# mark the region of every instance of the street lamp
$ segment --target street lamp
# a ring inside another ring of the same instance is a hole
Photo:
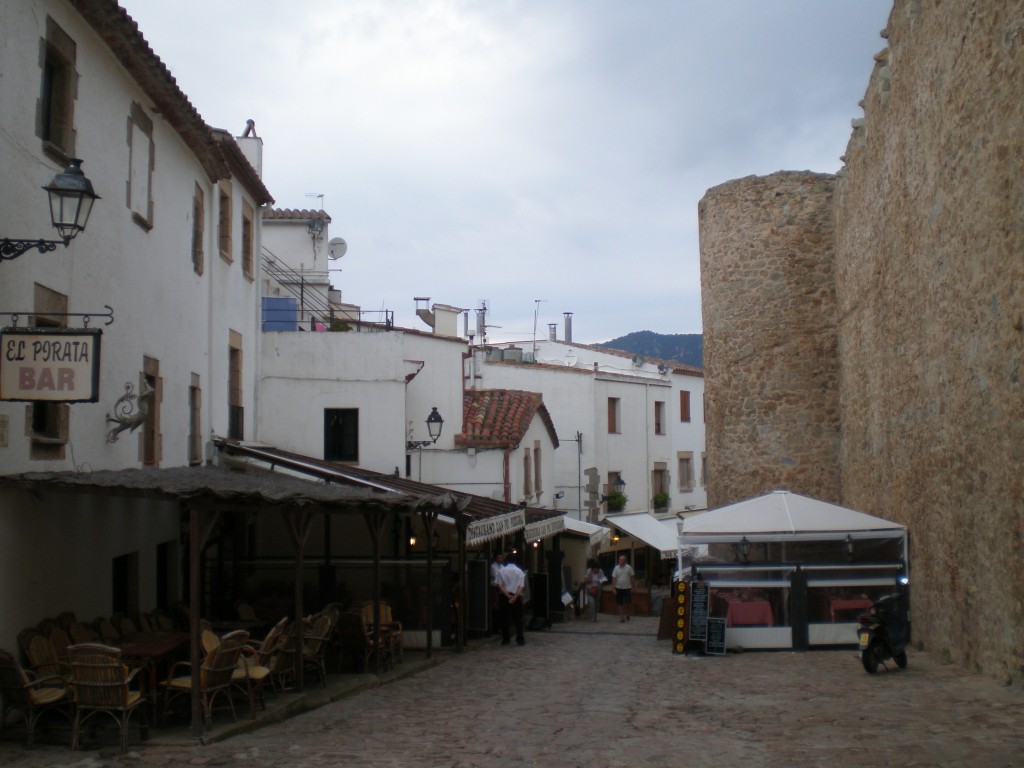
[[[51,183],[41,188],[47,190],[52,225],[60,236],[59,240],[4,238],[0,241],[0,260],[12,260],[34,248],[43,253],[55,250],[59,243],[66,247],[77,234],[85,229],[94,201],[101,198],[94,192],[91,181],[81,171],[82,160],[70,157],[66,170],[54,176]]]
[[[738,550],[743,563],[747,563],[750,553],[751,543],[746,536],[743,536],[738,545]]]
[[[431,439],[422,441],[407,441],[407,450],[413,450],[435,444],[441,435],[444,421],[435,405],[426,420],[429,435]]]

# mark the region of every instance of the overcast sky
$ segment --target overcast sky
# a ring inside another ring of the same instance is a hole
[[[575,341],[599,343],[632,331],[701,332],[697,203],[708,188],[737,177],[786,170],[836,171],[857,117],[892,0],[243,0],[120,0],[206,122],[240,136],[249,117],[264,142],[264,181],[280,208],[318,208],[317,192],[333,221],[330,235],[345,237],[350,247],[331,278],[346,300],[370,310],[391,309],[399,326],[418,327],[413,296],[470,309],[488,300],[491,341],[532,338],[536,313],[538,338],[571,310]]]

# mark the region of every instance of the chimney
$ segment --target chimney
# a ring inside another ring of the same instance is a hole
[[[548,323],[549,333],[549,341],[553,342],[557,341],[557,323]]]
[[[565,324],[564,340],[567,344],[572,342],[572,312],[564,312]]]

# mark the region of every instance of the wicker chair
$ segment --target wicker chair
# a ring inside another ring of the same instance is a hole
[[[107,618],[103,616],[99,616],[93,621],[93,626],[101,642],[109,644],[116,644],[120,643],[120,635],[112,622]]]
[[[122,661],[120,649],[98,643],[73,644],[69,649],[69,661],[72,672],[70,684],[75,704],[75,714],[72,732],[72,750],[79,748],[81,727],[96,714],[107,714],[119,725],[121,751],[126,752],[128,727],[132,714],[139,710],[141,739],[145,740],[147,736],[147,726],[144,714],[138,709],[145,700],[141,691],[130,689],[137,675],[143,672],[142,666],[131,671]]]
[[[202,661],[199,676],[200,693],[206,726],[211,727],[213,710],[218,697],[226,699],[232,713],[233,719],[237,719],[231,697],[231,688],[233,684],[233,676],[237,668],[243,647],[248,639],[248,633],[242,629],[225,635],[216,646]],[[191,666],[190,662],[177,662],[170,668],[168,679],[161,684],[165,689],[165,714],[169,712],[172,702],[182,695],[191,695],[192,687]]]
[[[70,624],[67,631],[70,636],[71,642],[77,644],[97,642],[100,638],[96,631],[85,623],[76,621]]]
[[[392,668],[401,655],[403,640],[403,628],[401,623],[393,620],[390,604],[382,601],[379,605],[380,637],[380,658],[386,670]],[[363,630],[366,635],[367,645],[370,649],[370,658],[372,658],[372,651],[376,643],[374,605],[373,601],[365,601],[361,604],[360,611]]]
[[[34,673],[39,677],[49,677],[56,676],[66,679],[70,678],[70,669],[65,660],[60,657],[50,638],[40,633],[30,635],[24,639],[24,649],[26,658]]]
[[[64,628],[55,625],[46,633],[54,652],[59,660],[66,663],[68,647],[73,643],[67,632]]]
[[[26,726],[26,746],[31,748],[34,738],[35,726],[42,715],[51,711],[57,711],[71,720],[71,701],[63,678],[59,676],[38,677],[22,668],[11,653],[0,649],[0,730],[6,723],[8,710],[21,710]]]
[[[301,658],[301,666],[303,673],[312,672],[317,676],[323,687],[326,687],[326,663],[325,656],[332,629],[331,616],[322,612],[314,618],[304,634]],[[294,681],[296,663],[295,640],[294,635],[289,635],[284,639],[279,652],[280,656],[277,666],[277,678],[282,688],[288,687],[288,683]]]
[[[255,720],[256,712],[256,699],[260,700],[261,708],[265,708],[264,687],[268,679],[275,686],[275,677],[281,646],[284,641],[283,634],[288,626],[288,620],[285,616],[271,629],[259,644],[250,643],[243,648],[238,667],[233,675],[234,684],[247,695],[251,716]]]

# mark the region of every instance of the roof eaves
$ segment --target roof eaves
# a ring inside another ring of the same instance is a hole
[[[212,183],[228,174],[228,166],[214,139],[209,127],[179,87],[169,69],[153,51],[139,30],[137,23],[114,0],[67,0],[108,47],[130,76],[154,103],[156,110],[196,156]]]

